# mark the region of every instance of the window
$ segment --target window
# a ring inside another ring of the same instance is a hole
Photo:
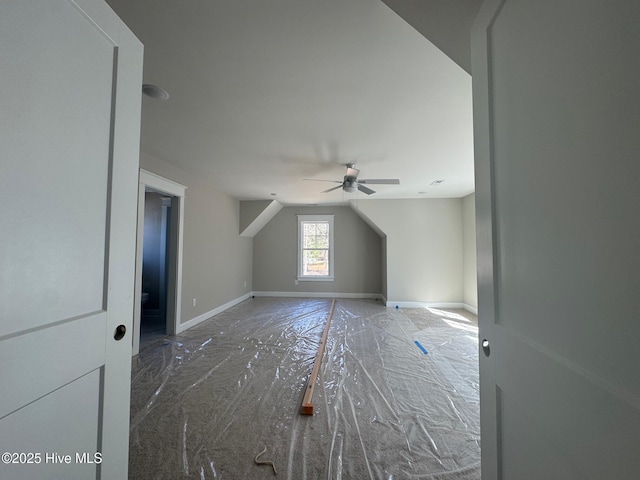
[[[333,260],[334,255],[333,246],[334,215],[298,215],[298,280],[311,281],[334,281]]]

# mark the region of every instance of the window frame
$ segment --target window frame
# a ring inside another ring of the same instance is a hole
[[[335,281],[334,270],[334,259],[335,253],[334,248],[334,215],[310,215],[298,215],[298,234],[297,253],[298,257],[297,278],[298,281]],[[329,245],[328,249],[329,259],[329,275],[303,275],[303,223],[329,223]]]

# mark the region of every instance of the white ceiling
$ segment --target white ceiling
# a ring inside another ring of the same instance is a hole
[[[302,180],[306,178],[342,180],[348,162],[356,162],[361,178],[400,178],[400,185],[375,185],[373,198],[461,197],[474,191],[473,168],[471,76],[379,0],[106,0],[145,45],[144,82],[159,85],[171,94],[166,102],[143,97],[141,149],[147,153],[196,174],[209,176],[218,188],[240,199],[275,199],[284,204],[340,203],[367,195],[337,191],[321,194],[332,184]],[[436,180],[445,180],[438,186],[429,185]]]

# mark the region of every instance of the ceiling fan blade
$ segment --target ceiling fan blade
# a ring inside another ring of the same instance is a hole
[[[347,167],[347,177],[352,177],[356,180],[359,173],[360,170],[355,168],[349,167]]]
[[[344,182],[340,181],[329,180],[319,179],[311,179],[305,178],[304,181],[314,181],[325,182],[338,183],[342,184]]]
[[[362,185],[358,184],[357,189],[358,187],[358,190],[368,195],[375,193],[375,191],[366,187]]]
[[[340,188],[342,188],[342,184],[340,185],[339,185],[335,187],[331,188],[321,192],[322,193],[326,193],[336,190]]]
[[[384,184],[395,185],[399,185],[400,183],[399,179],[361,179],[363,180],[358,180],[359,183],[374,184]]]

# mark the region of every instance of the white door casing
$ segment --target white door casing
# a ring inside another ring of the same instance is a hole
[[[170,257],[168,268],[168,274],[169,282],[167,296],[166,335],[173,335],[177,333],[181,318],[182,267],[183,249],[184,205],[186,194],[186,187],[182,185],[148,171],[140,169],[139,173],[137,227],[136,267],[135,288],[134,319],[132,341],[132,356],[139,354],[140,340],[142,273],[144,234],[145,192],[148,187],[156,191],[173,197],[170,223],[171,227],[169,251]]]
[[[606,2],[594,0],[485,0],[475,22],[472,41],[480,341],[489,341],[489,356],[480,351],[482,450],[482,479],[640,479],[640,391],[639,370],[640,306],[635,298],[640,286],[640,214],[640,161],[640,117],[639,2],[621,0]]]
[[[136,226],[136,203],[142,72],[142,45],[102,0],[11,0],[2,3],[0,19],[1,64],[0,119],[0,188],[6,199],[0,214],[0,448],[3,455],[0,471],[1,478],[123,479],[127,477],[131,346]],[[127,331],[122,341],[114,339],[116,328],[122,324]]]

